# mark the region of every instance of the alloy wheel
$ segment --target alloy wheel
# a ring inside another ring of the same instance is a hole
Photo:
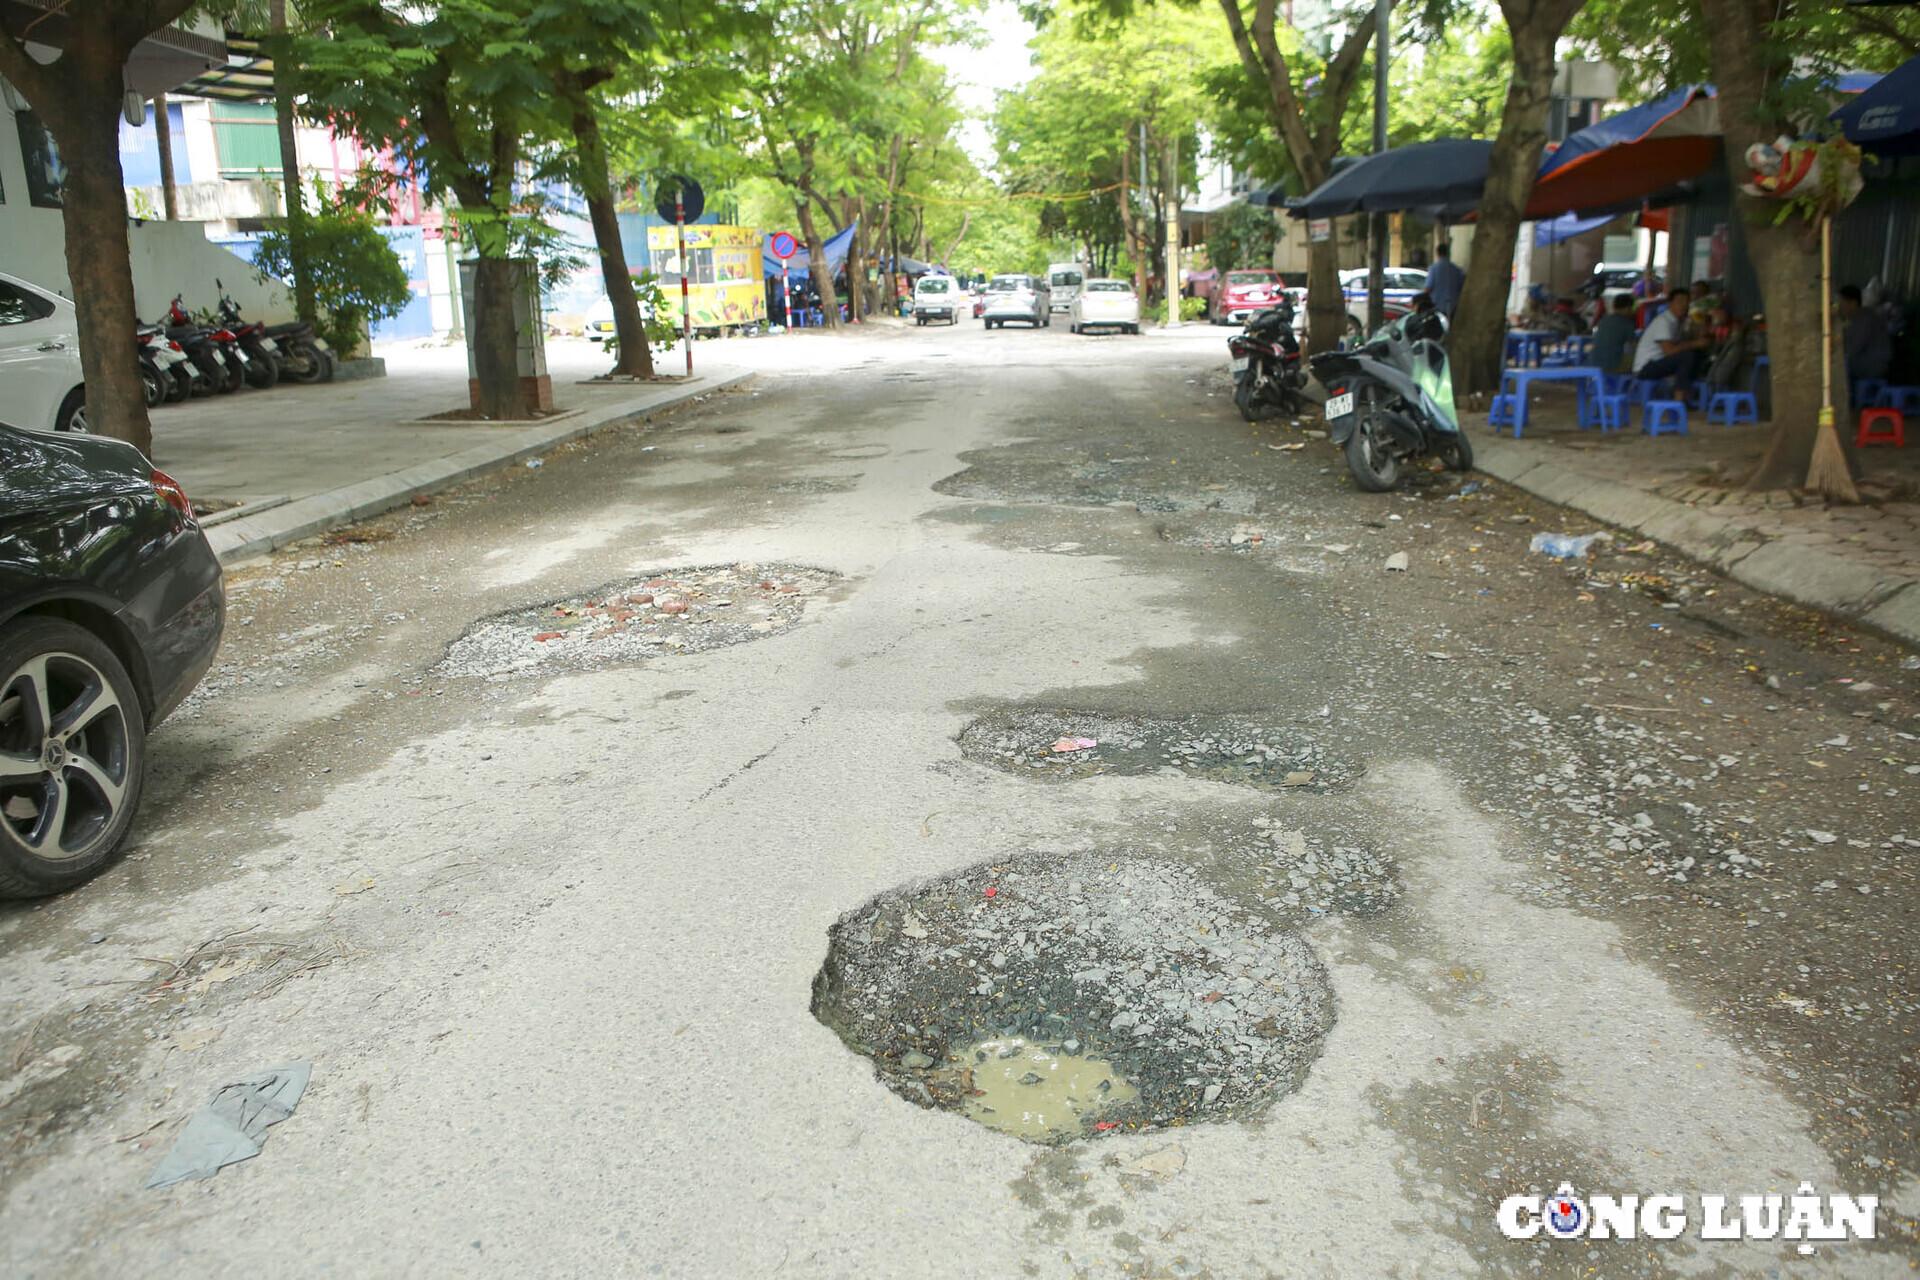
[[[35,857],[60,862],[90,856],[119,826],[116,820],[127,801],[134,751],[130,740],[129,715],[105,673],[90,660],[72,653],[53,652],[33,655],[9,672],[0,686],[0,815],[18,841]]]

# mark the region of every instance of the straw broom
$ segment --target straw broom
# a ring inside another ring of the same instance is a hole
[[[1821,217],[1822,290],[1822,405],[1805,487],[1834,501],[1858,505],[1860,499],[1835,427],[1832,377],[1831,214]]]

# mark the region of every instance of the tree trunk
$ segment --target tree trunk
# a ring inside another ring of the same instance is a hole
[[[1336,348],[1347,333],[1348,313],[1340,283],[1336,241],[1328,240],[1309,244],[1308,316],[1307,343],[1309,351],[1317,352]]]
[[[1818,254],[1806,250],[1807,225],[1796,216],[1780,226],[1747,224],[1746,242],[1764,302],[1770,370],[1782,372],[1772,378],[1772,430],[1767,449],[1747,488],[1754,490],[1804,487],[1817,434],[1822,399],[1820,382],[1822,293]],[[1836,355],[1833,391],[1837,422],[1845,421],[1848,399],[1843,363]],[[1849,433],[1838,431],[1843,450],[1850,447]],[[1729,160],[1737,153],[1729,144]]]
[[[296,93],[297,61],[293,55],[287,24],[285,0],[271,0],[270,24],[273,35],[270,44],[274,64],[276,128],[281,159],[292,292],[298,319],[311,325],[317,313],[311,270],[306,251],[306,219],[297,150],[297,138],[294,108]]]
[[[1819,424],[1822,309],[1828,304],[1821,291],[1817,242],[1805,221],[1795,216],[1776,226],[1777,203],[1740,194],[1735,195],[1735,216],[1745,218],[1747,247],[1762,295],[1772,379],[1772,433],[1764,456],[1747,486],[1754,490],[1800,487],[1805,483]],[[1750,146],[1795,130],[1768,110],[1767,88],[1787,71],[1791,50],[1780,48],[1763,22],[1772,10],[1758,11],[1746,0],[1699,0],[1709,38],[1728,173],[1736,191],[1746,178],[1745,153]],[[1845,378],[1836,378],[1836,389],[1845,387]],[[1835,399],[1845,405],[1843,390]]]
[[[528,418],[528,407],[521,392],[517,363],[517,346],[513,307],[513,259],[483,255],[476,260],[473,341],[479,397],[478,413],[491,420],[512,420]]]
[[[853,324],[864,324],[865,309],[863,291],[865,273],[856,213],[856,220],[849,223],[856,229],[850,238],[847,261],[849,321]]]
[[[796,215],[809,250],[809,273],[813,288],[818,296],[823,315],[824,325],[837,330],[840,326],[838,297],[826,257],[824,242],[818,231],[812,208],[803,195],[795,200]]]
[[[649,342],[624,251],[610,179],[605,144],[591,103],[583,96],[573,99],[571,129],[578,145],[578,167],[601,264],[603,279],[614,314],[618,351],[612,374],[644,378],[655,377]]]
[[[104,39],[94,39],[90,24],[74,23],[71,45],[58,63],[69,91],[59,104],[35,105],[52,134],[66,169],[61,193],[66,262],[74,300],[89,431],[130,442],[150,457],[152,450],[151,426],[134,351],[136,315],[125,190],[118,146],[123,57]]]
[[[1574,7],[1563,0],[1551,0],[1528,8],[1515,0],[1503,5],[1511,34],[1514,64],[1498,132],[1488,161],[1488,176],[1471,245],[1471,270],[1466,273],[1449,336],[1448,349],[1456,397],[1497,391],[1503,377],[1507,303],[1514,250],[1544,146],[1554,70],[1554,47]]]
[[[163,216],[166,221],[178,221],[178,204],[170,125],[170,114],[166,94],[162,92],[154,97],[153,102],[156,125],[156,141],[161,179]]]

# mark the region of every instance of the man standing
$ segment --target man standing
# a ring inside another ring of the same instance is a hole
[[[1437,309],[1450,319],[1456,307],[1464,280],[1464,271],[1451,261],[1449,244],[1443,239],[1436,251],[1436,260],[1428,272],[1426,282],[1426,291],[1430,294]]]
[[[1711,345],[1710,337],[1686,337],[1686,317],[1691,301],[1689,289],[1675,286],[1669,294],[1667,307],[1649,321],[1641,336],[1634,355],[1633,372],[1636,378],[1649,381],[1671,378],[1682,395],[1688,392],[1696,378],[1702,351]]]
[[[1839,307],[1843,324],[1843,346],[1847,378],[1850,384],[1861,379],[1885,379],[1891,366],[1892,342],[1883,318],[1878,311],[1862,307],[1862,290],[1850,284],[1839,289]]]

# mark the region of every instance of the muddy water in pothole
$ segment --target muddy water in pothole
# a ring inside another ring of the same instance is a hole
[[[962,1113],[988,1127],[1027,1139],[1080,1136],[1106,1110],[1136,1099],[1139,1091],[1104,1060],[1065,1053],[1057,1046],[1031,1044],[1021,1037],[982,1040],[953,1055],[951,1060],[970,1076]]]
[[[1251,1115],[1300,1086],[1333,1023],[1334,1007],[1325,971],[1303,938],[1277,921],[1280,913],[1224,899],[1191,870],[1133,848],[1105,847],[1089,853],[1025,855],[882,895],[843,916],[829,932],[828,957],[816,979],[813,1012],[856,1052],[873,1060],[879,1082],[906,1101],[984,1118],[978,1111],[981,1067],[999,1071],[998,1052],[1015,1043],[1110,1065],[1100,1120],[1126,1132]],[[1044,1094],[1038,1107],[1025,1105],[1017,1086],[1008,1100],[1029,1142],[1058,1143],[1093,1135],[1094,1128]],[[1013,1073],[1013,1085],[1034,1089],[1053,1074],[1029,1062]],[[1101,1090],[1098,1078],[1085,1077],[1061,1096],[1090,1101],[1079,1089]],[[1002,1046],[982,1062],[977,1056],[989,1041]]]

